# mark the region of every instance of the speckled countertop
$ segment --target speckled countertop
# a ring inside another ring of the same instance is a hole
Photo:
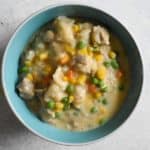
[[[150,0],[123,0],[125,1],[117,0],[82,0],[82,4],[83,3],[94,6],[103,10],[109,13],[121,21],[131,33],[136,41],[141,53],[143,59],[144,69],[144,82],[143,91],[141,95],[140,100],[135,110],[131,116],[123,126],[110,136],[99,142],[89,145],[75,147],[75,146],[68,147],[54,144],[46,141],[34,135],[29,131],[15,118],[13,114],[10,110],[8,106],[4,97],[0,93],[0,150],[76,150],[74,149],[83,150],[99,150],[97,149],[106,150],[150,150],[150,116],[149,118],[150,110],[150,90],[149,86],[150,80]],[[2,54],[7,43],[10,37],[15,30],[16,27],[28,16],[32,13],[48,5],[60,2],[63,2],[60,0],[20,0],[0,0],[0,54]]]

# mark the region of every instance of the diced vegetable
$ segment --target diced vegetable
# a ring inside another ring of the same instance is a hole
[[[120,84],[118,88],[120,90],[118,91],[123,91],[125,88],[126,87],[122,84]]]
[[[107,99],[105,98],[104,97],[101,101],[103,105],[107,105],[108,103]]]
[[[64,97],[61,101],[64,103],[69,103],[69,97]]]
[[[70,58],[69,55],[65,54],[62,58],[61,57],[59,62],[61,62],[59,63],[63,65],[69,62]]]
[[[74,97],[75,96],[71,95],[69,97],[69,103],[72,103],[74,101]]]
[[[64,105],[63,109],[66,110],[70,109],[70,106],[69,97],[64,97],[61,101]]]
[[[93,84],[98,85],[99,83],[99,79],[95,78],[97,77],[92,77],[91,80]]]
[[[48,52],[43,52],[39,54],[39,59],[42,60],[42,61],[47,59],[48,57]]]
[[[70,108],[70,103],[65,103],[64,108],[64,110],[69,110]]]
[[[69,94],[73,94],[75,90],[75,89],[74,85],[70,84],[69,84],[66,89],[66,92]]]
[[[107,71],[105,67],[103,66],[102,66],[98,69],[97,73],[97,77],[102,80],[105,79],[106,75],[107,75]]]
[[[106,61],[103,63],[106,68],[107,66],[107,68],[111,66],[111,63],[108,61]]]
[[[97,92],[97,89],[95,85],[93,84],[88,84],[88,88],[89,92],[93,93],[93,94]]]
[[[101,88],[102,93],[103,92],[107,92],[108,91],[108,87],[106,85],[102,87]]]
[[[52,109],[54,109],[56,105],[56,103],[52,100],[50,100],[47,104],[47,108]]]
[[[55,106],[56,108],[57,113],[58,112],[62,110],[64,106],[64,104],[60,102],[56,102]]]
[[[90,110],[91,113],[96,113],[98,111],[96,107],[94,105]]]
[[[107,120],[103,118],[99,120],[99,125],[104,125],[106,121]]]
[[[75,33],[76,33],[80,31],[80,25],[75,24],[73,27],[74,34]]]
[[[119,65],[116,59],[112,59],[111,61],[111,65],[113,69],[118,69],[119,67]]]
[[[70,80],[74,78],[74,71],[72,70],[68,70],[68,73],[67,71],[66,75],[68,78]]]
[[[86,82],[87,76],[83,74],[81,75],[77,78],[77,83],[80,84],[84,84]]]
[[[75,55],[75,49],[68,44],[65,44],[64,47],[67,52],[72,55]]]
[[[123,74],[119,69],[116,74],[117,77],[120,78],[124,75]]]
[[[29,68],[27,66],[23,66],[23,67],[19,69],[19,73],[28,73],[29,72]]]
[[[68,81],[68,78],[65,76],[63,76],[63,79],[64,81]]]
[[[61,119],[61,114],[62,116],[61,112],[55,112],[55,118],[59,119],[60,117]]]
[[[111,59],[115,59],[116,57],[116,53],[112,51],[110,51],[109,54],[109,56]]]
[[[83,48],[79,50],[78,53],[79,54],[84,55],[88,55],[88,53],[87,48]]]
[[[101,97],[102,95],[102,93],[101,92],[97,92],[95,95],[95,96],[97,99]]]
[[[86,43],[83,41],[79,41],[76,46],[77,49],[82,49],[82,48],[86,47]]]
[[[25,60],[25,64],[28,68],[29,67],[32,65],[32,61],[28,60],[26,62]]]
[[[78,111],[74,111],[73,114],[74,116],[78,116],[79,114],[79,112]]]
[[[95,54],[94,57],[96,60],[97,61],[101,61],[101,63],[104,59],[103,55],[101,54]]]
[[[28,73],[26,77],[30,80],[33,81],[33,75],[30,73]]]

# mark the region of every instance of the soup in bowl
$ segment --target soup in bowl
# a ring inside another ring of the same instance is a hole
[[[110,32],[104,27],[98,24],[93,24],[92,22],[71,18],[64,16],[59,16],[49,23],[45,25],[36,33],[33,36],[27,45],[20,59],[19,72],[19,77],[17,87],[19,94],[25,101],[31,110],[37,114],[42,120],[60,128],[78,131],[83,131],[95,128],[102,125],[112,118],[119,109],[127,93],[129,84],[129,68],[127,59],[120,41]]]

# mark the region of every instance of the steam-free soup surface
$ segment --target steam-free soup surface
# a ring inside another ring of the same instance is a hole
[[[100,25],[78,19],[76,19],[60,16],[40,29],[32,38],[22,54],[18,74],[18,83],[17,87],[19,94],[25,101],[28,107],[44,121],[57,127],[69,130],[79,131],[83,131],[95,128],[102,125],[112,118],[119,109],[126,95],[128,89],[129,77],[128,63],[122,46],[117,38],[104,27]]]

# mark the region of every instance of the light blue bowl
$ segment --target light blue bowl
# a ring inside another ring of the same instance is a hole
[[[142,85],[143,79],[143,72],[141,58],[137,47],[134,41],[131,36],[125,28],[116,20],[114,18],[103,12],[94,8],[88,7],[88,6],[68,4],[66,5],[52,6],[36,13],[27,19],[17,30],[14,34],[9,42],[3,57],[2,70],[2,82],[5,94],[8,102],[12,110],[19,120],[30,130],[37,135],[43,138],[60,144],[73,145],[78,145],[88,143],[102,138],[111,133],[123,123],[128,117],[131,113],[135,106],[138,100],[140,93]],[[129,92],[123,105],[118,114],[104,126],[89,131],[83,132],[72,132],[59,129],[39,120],[26,106],[23,100],[17,95],[15,90],[15,86],[17,79],[17,74],[18,64],[19,58],[23,50],[23,49],[34,32],[38,30],[43,25],[56,17],[61,15],[86,18],[100,23],[106,26],[118,36],[122,42],[125,48],[126,53],[128,57],[130,66],[131,74],[131,84]]]

